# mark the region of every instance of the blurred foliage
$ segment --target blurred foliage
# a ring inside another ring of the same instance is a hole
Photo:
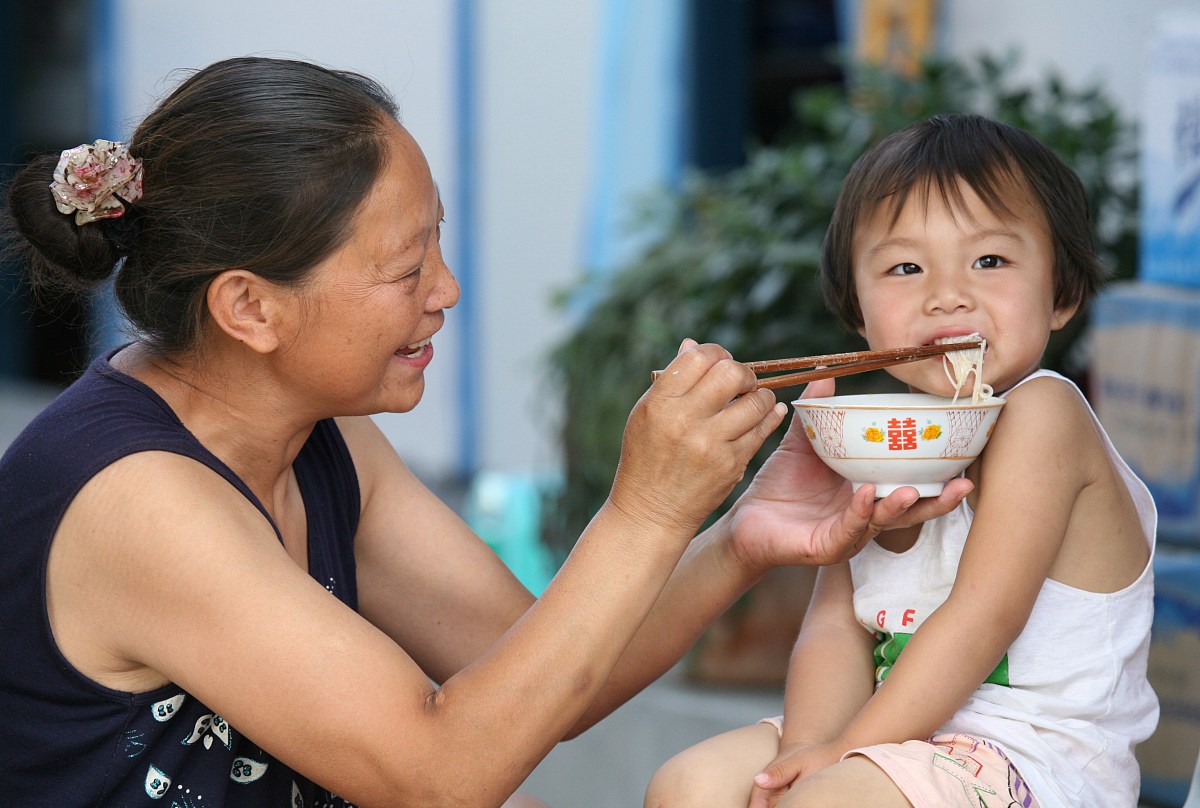
[[[978,112],[1013,124],[1038,136],[1078,172],[1091,200],[1100,256],[1122,278],[1132,275],[1136,253],[1136,170],[1134,128],[1099,87],[1072,89],[1054,74],[1034,83],[1017,83],[1012,78],[1018,59],[1014,54],[966,63],[936,61],[925,64],[914,79],[866,66],[855,66],[849,86],[831,85],[804,90],[794,98],[792,123],[777,144],[750,147],[744,166],[720,175],[691,172],[680,189],[646,199],[638,220],[647,245],[635,258],[613,273],[596,273],[560,298],[559,304],[586,310],[571,333],[555,348],[548,363],[551,384],[566,397],[560,436],[565,453],[566,483],[552,541],[570,543],[606,498],[618,460],[622,431],[630,409],[649,384],[651,370],[668,364],[683,337],[719,343],[746,360],[829,353],[865,347],[860,338],[844,329],[826,309],[821,298],[818,265],[821,245],[841,182],[855,159],[882,136],[939,112]],[[1087,369],[1079,338],[1086,321],[1086,312],[1053,338],[1044,364],[1079,379]],[[839,380],[840,393],[899,388],[885,373],[871,373]],[[751,464],[746,481],[777,444],[777,434]]]

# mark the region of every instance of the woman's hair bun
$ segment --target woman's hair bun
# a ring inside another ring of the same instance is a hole
[[[351,236],[356,212],[386,166],[396,121],[396,103],[380,84],[362,75],[286,59],[241,57],[220,61],[190,74],[151,111],[125,142],[102,140],[34,159],[17,173],[8,192],[7,232],[37,288],[89,288],[115,274],[112,290],[132,332],[145,344],[167,355],[194,350],[200,345],[208,312],[206,293],[211,280],[233,266],[281,286],[298,287],[320,263]]]
[[[32,159],[15,174],[8,191],[5,230],[14,231],[17,237],[8,239],[11,248],[25,257],[31,281],[36,288],[59,288],[88,289],[107,279],[112,272],[121,252],[107,233],[104,221],[82,226],[76,225],[72,215],[60,213],[49,188],[60,155],[44,154]]]

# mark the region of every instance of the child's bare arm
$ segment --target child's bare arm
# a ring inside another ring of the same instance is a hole
[[[852,583],[848,562],[820,569],[809,606],[790,661],[785,692],[784,722],[781,746],[797,743],[822,743],[836,737],[870,697],[874,688],[874,666],[871,635],[855,621],[852,600]]]
[[[840,734],[846,724],[870,698],[874,688],[874,666],[871,636],[855,620],[852,601],[852,583],[848,562],[820,569],[813,595],[790,661],[785,694],[784,718],[778,754],[755,779],[749,808],[764,808],[809,767],[807,750],[824,747]]]
[[[976,514],[949,598],[915,633],[883,685],[846,728],[840,741],[845,748],[926,737],[938,729],[986,679],[1023,629],[1062,546],[1080,494],[1092,481],[1098,438],[1081,400],[1066,384],[1052,380],[1035,380],[1012,392],[980,463]]]

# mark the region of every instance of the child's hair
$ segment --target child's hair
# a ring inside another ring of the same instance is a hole
[[[344,243],[354,214],[386,164],[386,127],[396,119],[396,105],[386,90],[368,78],[299,61],[249,57],[224,60],[192,73],[145,118],[128,143],[130,152],[144,167],[144,196],[128,205],[125,216],[82,225],[57,209],[49,188],[59,154],[36,157],[16,174],[8,193],[8,228],[18,231],[15,248],[26,257],[34,288],[88,288],[106,279],[118,267],[114,285],[117,298],[128,319],[145,341],[167,354],[195,349],[207,314],[205,299],[208,283],[223,270],[240,267],[283,286],[303,283],[309,270]]]
[[[852,249],[856,228],[882,205],[890,205],[894,223],[913,189],[924,203],[935,190],[952,209],[962,212],[965,207],[959,180],[965,182],[995,215],[1009,220],[1018,214],[1011,203],[1015,190],[1043,213],[1054,248],[1054,307],[1085,306],[1109,274],[1095,254],[1088,202],[1080,179],[1043,143],[1019,128],[973,114],[938,115],[889,135],[861,156],[852,167],[843,184],[823,246],[821,261],[822,286],[827,305],[852,331],[864,325],[853,278]]]

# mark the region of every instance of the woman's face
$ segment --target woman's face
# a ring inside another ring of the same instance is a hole
[[[418,403],[424,391],[424,371],[434,357],[432,338],[444,324],[444,310],[457,304],[460,287],[442,257],[439,239],[443,213],[437,188],[419,146],[402,126],[391,124],[387,164],[356,215],[349,241],[313,270],[310,283],[297,292],[298,314],[294,338],[289,341],[282,369],[318,409],[333,416],[408,411]]]
[[[1038,368],[1050,333],[1066,323],[1073,311],[1054,308],[1053,245],[1043,216],[1024,191],[1014,189],[1005,200],[1017,216],[1001,219],[963,182],[964,209],[952,209],[933,188],[925,205],[917,194],[911,195],[893,224],[891,207],[883,205],[859,227],[854,239],[854,281],[864,321],[861,331],[872,349],[907,347],[932,343],[943,338],[979,333],[987,342],[982,380],[1001,392]],[[916,390],[944,396],[954,393],[940,361],[922,361],[891,368],[890,373]]]

